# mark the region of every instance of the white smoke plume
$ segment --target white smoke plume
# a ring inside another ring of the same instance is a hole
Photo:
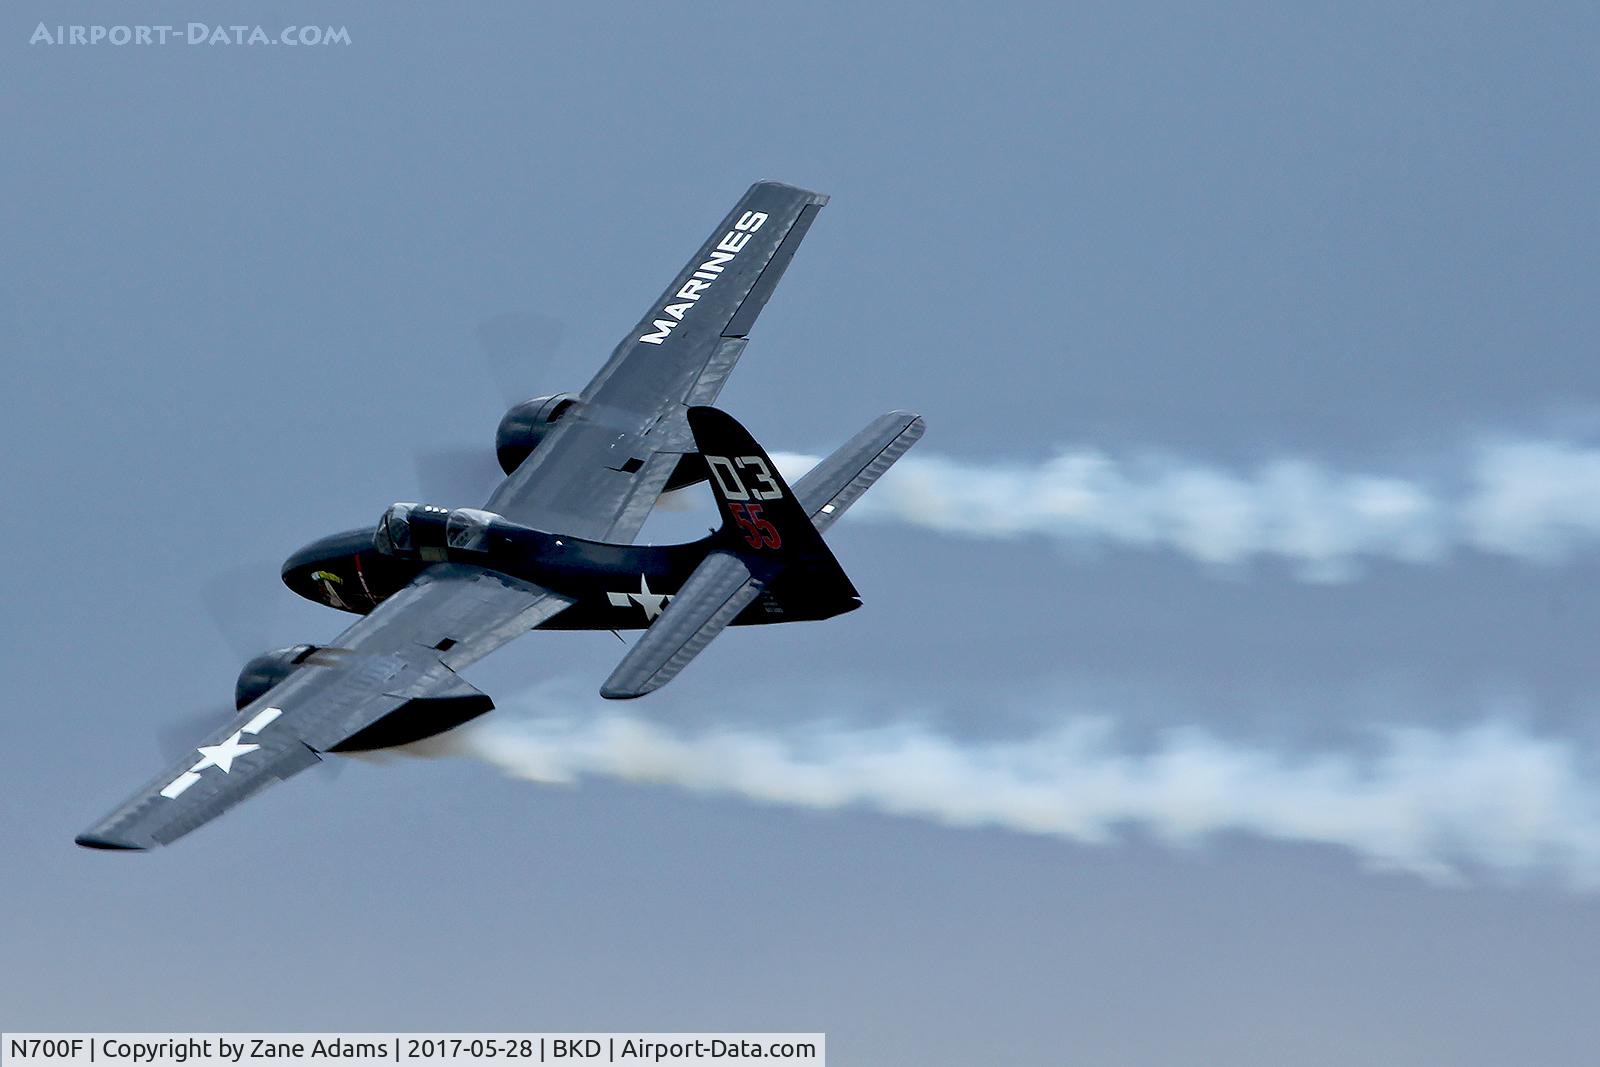
[[[1233,565],[1273,557],[1286,561],[1306,580],[1333,581],[1353,578],[1362,558],[1433,564],[1465,550],[1535,562],[1557,562],[1600,545],[1600,450],[1557,440],[1533,440],[1491,442],[1465,452],[1456,477],[1441,481],[1341,471],[1296,458],[1272,461],[1244,473],[1170,458],[1118,459],[1093,448],[1070,449],[1040,463],[978,463],[912,452],[855,505],[851,515],[869,520],[902,522],[958,536],[995,538],[1037,535],[1069,542],[1176,551],[1204,564]],[[817,457],[780,453],[775,460],[791,479],[814,465]]]
[[[1198,729],[1177,729],[1137,749],[1121,743],[1110,719],[1076,716],[1034,736],[1005,740],[959,741],[911,721],[873,727],[824,722],[781,728],[743,726],[677,731],[544,686],[528,700],[544,717],[519,719],[512,708],[443,736],[432,751],[479,758],[517,777],[548,783],[573,783],[590,776],[670,785],[702,793],[819,810],[866,809],[962,827],[996,827],[1092,845],[1112,844],[1130,827],[1172,844],[1195,844],[1220,833],[1240,832],[1274,840],[1332,845],[1350,850],[1372,868],[1408,872],[1438,883],[1456,883],[1476,871],[1508,880],[1539,875],[1583,891],[1600,888],[1600,797],[1574,746],[1495,721],[1446,731],[1409,727],[1381,732],[1368,750],[1302,754],[1228,741]]]

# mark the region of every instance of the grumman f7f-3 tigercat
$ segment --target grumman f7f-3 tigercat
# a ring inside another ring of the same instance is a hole
[[[669,682],[727,626],[823,619],[856,609],[862,602],[821,534],[923,434],[921,417],[900,411],[881,416],[790,486],[751,434],[713,403],[741,354],[755,321],[827,197],[781,183],[753,184],[582,392],[534,398],[510,408],[498,427],[495,450],[506,476],[480,509],[397,502],[375,527],[321,538],[289,557],[281,572],[287,587],[303,597],[361,617],[326,645],[306,644],[265,653],[246,664],[236,683],[236,715],[76,841],[90,848],[136,850],[171,843],[269,784],[317,764],[325,755],[395,747],[433,736],[491,710],[492,702],[457,673],[519,635],[535,629],[644,630],[599,689],[607,699],[639,698]],[[720,528],[691,543],[657,546],[632,543],[663,492],[707,482],[722,516]]]

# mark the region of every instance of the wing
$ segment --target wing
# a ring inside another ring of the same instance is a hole
[[[249,717],[241,716],[206,740],[196,751],[139,790],[126,804],[75,839],[77,844],[90,848],[134,850],[162,845],[211,819],[275,781],[284,779],[320,761],[320,757],[291,730],[277,724],[283,710],[263,704],[251,706]]]
[[[317,763],[320,753],[388,747],[444,731],[492,708],[491,701],[453,673],[570,605],[570,599],[516,579],[453,564],[436,565],[302,663],[296,671],[198,746],[194,753],[162,773],[76,840],[83,846],[110,849],[143,849],[165,844],[197,828],[268,785]]]
[[[752,186],[653,305],[528,459],[493,494],[484,507],[526,526],[598,540],[631,542],[682,456],[695,450],[684,415],[688,406],[712,403],[742,352],[755,321],[827,196],[779,183],[763,181]]]

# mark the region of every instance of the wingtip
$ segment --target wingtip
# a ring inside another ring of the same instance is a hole
[[[793,191],[804,195],[810,202],[819,206],[824,206],[830,201],[830,195],[775,179],[760,179],[752,184],[751,190],[762,187],[774,187]]]
[[[920,439],[926,429],[926,420],[920,413],[898,409],[887,413],[883,417],[883,421],[896,420],[904,424],[900,432],[901,436],[909,436],[911,444]]]
[[[92,831],[88,831],[77,835],[74,840],[78,846],[90,849],[112,851],[146,851],[147,846],[115,838]]]

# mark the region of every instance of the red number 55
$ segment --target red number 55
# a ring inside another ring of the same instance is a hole
[[[770,548],[775,549],[781,547],[782,541],[779,531],[767,520],[762,516],[762,505],[754,503],[729,502],[728,507],[735,523],[745,531],[745,540],[754,548]]]

